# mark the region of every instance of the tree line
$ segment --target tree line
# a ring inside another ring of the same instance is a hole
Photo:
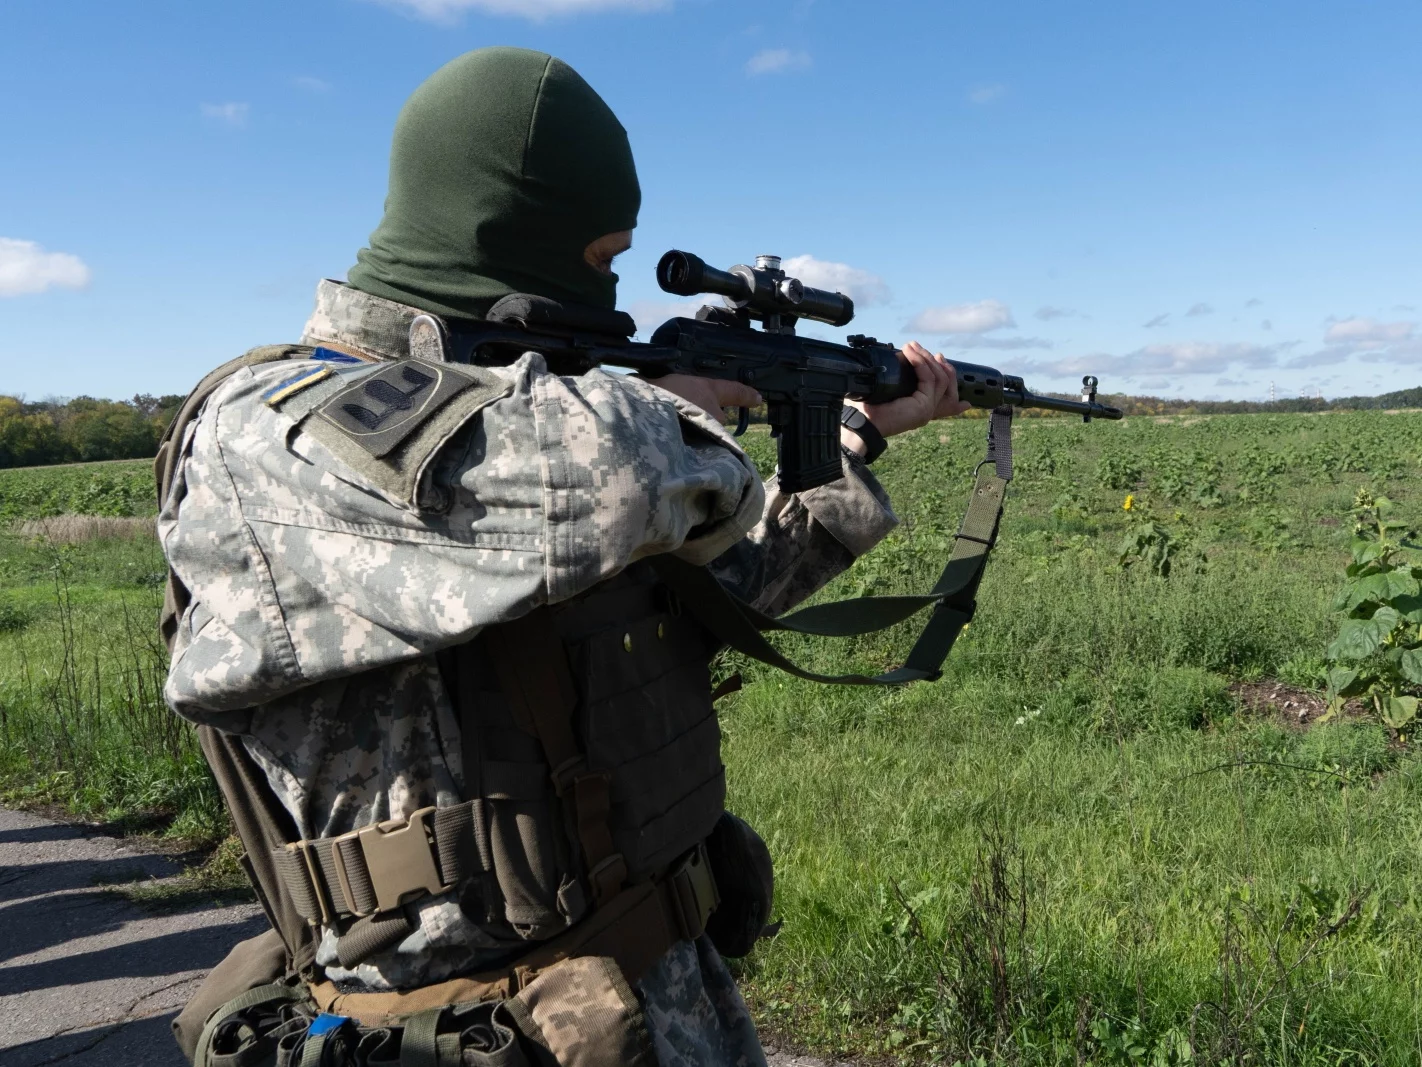
[[[1120,394],[1102,394],[1099,399],[1104,403],[1121,408],[1128,415],[1246,414],[1251,413],[1311,413],[1333,411],[1404,409],[1422,407],[1422,386],[1374,396],[1341,397],[1330,400],[1310,397],[1282,398],[1272,401],[1205,401]]]
[[[154,456],[163,433],[185,398],[180,395],[154,396],[140,393],[130,400],[114,401],[83,396],[67,400],[24,401],[15,397],[0,395],[0,469],[103,460],[145,458]]]
[[[130,400],[113,401],[83,396],[68,400],[25,401],[0,394],[0,469],[102,460],[148,458],[155,455],[159,439],[185,398],[180,395],[153,396],[141,393]],[[1422,386],[1376,396],[1333,399],[1293,398],[1267,402],[1243,401],[1201,401],[1103,394],[1102,401],[1122,408],[1128,415],[1286,413],[1422,407]]]

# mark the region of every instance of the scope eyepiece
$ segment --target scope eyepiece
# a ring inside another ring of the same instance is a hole
[[[698,256],[679,250],[670,250],[660,258],[657,268],[658,285],[665,291],[685,297],[709,293],[725,296],[736,308],[744,308],[752,317],[764,319],[774,315],[813,319],[835,326],[844,326],[852,320],[854,313],[853,301],[843,294],[807,287],[798,279],[787,276],[781,267],[779,257],[763,255],[757,257],[756,266],[738,265],[726,272],[710,267]]]

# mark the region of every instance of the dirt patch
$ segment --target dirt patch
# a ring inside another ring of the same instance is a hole
[[[1234,682],[1228,689],[1247,713],[1274,719],[1295,729],[1307,729],[1327,712],[1327,701],[1323,694],[1275,680],[1264,680],[1256,682]],[[1365,709],[1361,703],[1350,700],[1343,708],[1343,717],[1354,717],[1365,714]]]

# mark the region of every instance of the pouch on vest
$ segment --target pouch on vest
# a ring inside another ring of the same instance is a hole
[[[765,842],[748,823],[727,811],[717,823],[705,846],[721,902],[707,921],[706,934],[723,957],[739,958],[748,955],[757,941],[778,931],[778,924],[769,925],[773,906],[774,880],[772,860]]]
[[[359,1019],[322,1013],[303,987],[277,983],[253,989],[214,1011],[205,1024],[194,1057],[195,1067],[488,1067],[605,1067],[612,1064],[655,1067],[656,1060],[642,1008],[617,964],[608,957],[587,956],[564,960],[542,971],[514,998],[450,1005],[422,1011],[399,1020],[397,1025],[363,1025]],[[378,1001],[378,995],[364,995],[368,1002]]]

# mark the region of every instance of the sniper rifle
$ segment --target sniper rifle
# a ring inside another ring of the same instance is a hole
[[[457,324],[447,348],[458,362],[500,363],[531,349],[543,352],[556,372],[576,374],[598,365],[623,366],[653,380],[672,372],[741,382],[756,389],[766,400],[767,418],[778,447],[778,483],[783,492],[801,492],[841,478],[840,421],[845,398],[876,404],[913,394],[917,383],[912,366],[895,346],[864,335],[851,335],[844,344],[796,334],[795,325],[801,318],[842,327],[854,318],[853,299],[843,294],[812,288],[785,273],[777,256],[757,256],[756,266],[738,265],[722,272],[687,252],[671,250],[658,261],[657,280],[665,291],[685,297],[711,293],[725,297],[727,306],[703,305],[695,318],[675,317],[658,326],[646,344],[626,340],[636,327],[625,313],[567,306],[517,293],[498,302],[483,321]],[[1122,418],[1121,410],[1096,402],[1097,378],[1085,376],[1080,401],[1038,394],[1027,389],[1022,379],[987,366],[953,360],[960,399],[981,409],[1037,408],[1081,415],[1084,421]],[[742,407],[736,434],[744,433],[750,413]]]
[[[646,344],[628,340],[637,327],[626,313],[565,305],[540,297],[512,293],[495,304],[484,320],[442,323],[430,316],[418,316],[412,325],[412,352],[417,332],[436,330],[445,358],[464,363],[507,364],[529,350],[540,351],[556,374],[580,374],[600,364],[631,369],[652,380],[672,372],[735,381],[752,386],[765,398],[772,433],[778,440],[778,486],[787,493],[812,489],[844,477],[838,431],[845,398],[877,404],[913,394],[917,380],[911,365],[894,346],[857,334],[843,344],[796,335],[795,324],[802,318],[842,327],[853,319],[854,303],[847,295],[811,288],[785,273],[777,256],[758,256],[755,266],[739,265],[721,272],[690,253],[673,250],[661,257],[656,274],[663,290],[686,297],[710,292],[726,298],[727,306],[703,306],[694,319],[675,317],[658,326]],[[1008,481],[1012,478],[1011,424],[1014,408],[1033,407],[1082,415],[1083,420],[1123,418],[1120,410],[1097,402],[1097,378],[1085,376],[1080,401],[1034,394],[1016,377],[985,366],[950,360],[957,376],[959,398],[990,412],[987,449],[949,560],[933,589],[924,595],[874,596],[811,606],[779,618],[769,617],[727,591],[709,571],[663,553],[649,561],[679,601],[723,644],[804,679],[845,684],[891,685],[939,678],[943,660],[976,610],[976,591],[997,533]],[[931,606],[932,612],[903,665],[877,675],[825,675],[807,671],[785,658],[763,635],[772,629],[843,638],[883,630]],[[738,433],[745,431],[749,413],[741,408]]]

